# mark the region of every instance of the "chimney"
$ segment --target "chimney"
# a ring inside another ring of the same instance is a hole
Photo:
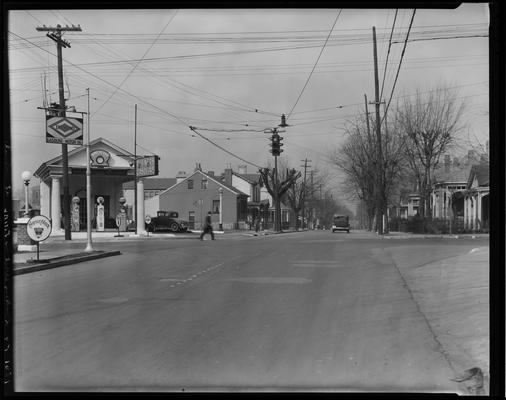
[[[445,173],[449,173],[450,172],[451,162],[451,156],[448,154],[447,153],[444,157],[444,167]]]
[[[214,177],[215,173],[214,175],[214,171],[209,171],[206,173],[210,176]]]
[[[224,182],[229,185],[231,186],[232,184],[232,169],[230,168],[226,168],[224,171]]]
[[[176,183],[178,183],[185,179],[186,177],[186,172],[184,171],[179,171],[177,175],[176,176]]]
[[[239,165],[238,168],[238,173],[241,174],[246,174],[247,172],[247,166],[245,165]]]

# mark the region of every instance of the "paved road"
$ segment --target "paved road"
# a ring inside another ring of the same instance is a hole
[[[460,390],[451,379],[455,372],[392,257],[392,247],[402,246],[404,252],[428,245],[428,241],[387,241],[354,234],[322,232],[318,231],[256,237],[238,236],[203,242],[192,239],[136,241],[95,244],[98,249],[120,249],[123,255],[15,277],[15,335],[16,389],[23,391],[170,391],[227,390],[422,391],[454,392]],[[433,241],[432,251],[418,251],[410,262],[422,264],[464,253],[476,246],[476,242],[465,241]]]

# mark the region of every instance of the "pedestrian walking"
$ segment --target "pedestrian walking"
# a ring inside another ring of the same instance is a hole
[[[200,240],[203,240],[203,238],[206,233],[210,233],[212,240],[215,240],[214,234],[212,226],[211,217],[211,211],[209,211],[206,217],[204,226],[202,232],[200,236]]]

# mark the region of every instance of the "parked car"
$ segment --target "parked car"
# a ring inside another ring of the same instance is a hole
[[[188,230],[189,222],[179,218],[178,212],[174,211],[158,211],[156,216],[151,218],[151,222],[148,224],[146,224],[146,228],[153,232],[164,230],[169,230],[173,232],[185,232]]]
[[[350,231],[349,217],[345,215],[334,215],[333,219],[332,232],[333,233],[336,231],[346,231],[348,234]]]

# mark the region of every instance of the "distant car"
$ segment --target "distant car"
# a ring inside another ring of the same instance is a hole
[[[350,231],[349,217],[345,215],[335,215],[333,218],[333,222],[331,230],[333,234],[336,231],[346,231],[348,234]]]
[[[189,224],[188,221],[183,220],[179,218],[178,212],[174,211],[158,211],[156,217],[152,217],[150,223],[146,225],[146,229],[147,228],[153,232],[165,230],[169,230],[173,232],[187,232]]]

